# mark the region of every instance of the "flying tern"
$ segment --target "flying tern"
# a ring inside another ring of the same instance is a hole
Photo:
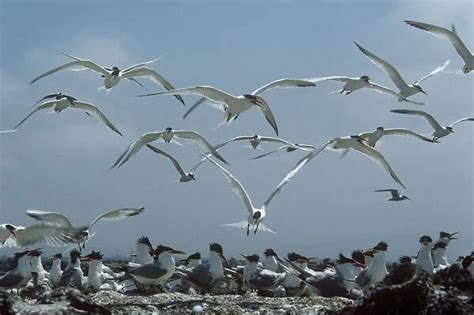
[[[253,160],[262,158],[270,155],[281,150],[286,150],[286,152],[293,152],[300,149],[304,151],[311,151],[316,149],[316,147],[312,145],[306,144],[301,144],[295,143],[293,146],[283,145],[275,149],[260,155],[250,158]]]
[[[435,131],[432,134],[433,140],[437,140],[450,134],[450,133],[454,133],[453,127],[457,124],[466,121],[474,121],[474,117],[470,118],[463,118],[456,121],[449,125],[444,127],[437,122],[432,115],[427,113],[427,112],[416,110],[395,109],[390,111],[395,113],[411,115],[420,116],[427,120],[427,121]]]
[[[196,180],[194,175],[193,173],[195,169],[195,168],[191,169],[189,173],[186,173],[179,163],[176,158],[164,151],[163,151],[156,147],[148,144],[146,146],[151,150],[156,153],[163,156],[171,161],[174,166],[180,175],[180,182],[188,182],[192,180]]]
[[[279,193],[284,185],[288,183],[292,176],[287,176],[268,197],[260,208],[255,208],[250,198],[245,190],[241,184],[233,175],[220,165],[216,162],[210,158],[208,158],[221,172],[231,185],[233,190],[237,193],[247,209],[249,214],[247,220],[235,223],[227,224],[223,225],[226,226],[247,229],[247,235],[249,235],[250,227],[255,226],[254,233],[255,235],[258,229],[259,230],[270,232],[275,234],[276,233],[261,223],[265,219],[266,215],[266,211],[268,206],[273,198]]]
[[[408,97],[420,92],[424,94],[428,94],[420,87],[421,82],[434,75],[442,71],[449,65],[450,61],[448,60],[442,65],[438,67],[431,72],[420,79],[416,82],[410,85],[407,84],[396,68],[389,63],[369,51],[358,44],[359,43],[354,42],[360,51],[373,63],[380,68],[387,72],[391,79],[397,87],[399,91],[398,93],[406,99]]]
[[[352,150],[356,151],[373,160],[378,165],[391,175],[394,180],[404,188],[406,188],[381,153],[375,149],[364,144],[364,139],[358,136],[349,136],[347,137],[336,137],[329,140],[320,148],[311,152],[300,160],[294,168],[288,173],[287,177],[292,177],[305,165],[320,153],[328,147],[329,147],[335,150],[343,150],[343,155]]]
[[[446,250],[447,244],[442,242],[436,242],[431,250],[431,253],[433,261],[433,264],[435,268],[441,268],[441,269],[449,266],[450,265],[447,259],[446,252]]]
[[[54,100],[48,101],[40,104],[29,114],[12,129],[15,130],[34,114],[39,111],[45,109],[52,109],[54,112],[59,113],[67,108],[83,111],[87,114],[96,116],[99,120],[106,124],[109,128],[118,134],[123,136],[120,132],[108,119],[96,106],[90,103],[79,101],[69,96],[59,93],[56,94],[48,95],[42,99],[54,98]]]
[[[228,164],[224,159],[214,148],[207,140],[198,133],[194,131],[188,130],[173,130],[170,126],[164,131],[149,132],[143,135],[127,147],[123,154],[118,158],[112,167],[113,168],[122,166],[125,163],[145,145],[151,142],[161,139],[166,143],[170,143],[171,141],[175,141],[174,137],[185,139],[196,142],[199,145],[207,152],[205,153],[210,153],[217,158],[227,164]]]
[[[249,141],[250,145],[255,150],[261,143],[278,144],[291,148],[295,150],[300,149],[308,151],[311,151],[311,149],[299,146],[282,139],[273,137],[267,137],[256,134],[254,135],[238,136],[224,142],[214,147],[217,149],[223,147],[228,144],[232,142],[245,141]]]
[[[53,261],[52,266],[49,272],[48,277],[51,282],[55,287],[58,286],[63,272],[61,268],[62,257],[62,253],[58,253],[53,256],[49,258]]]
[[[457,52],[464,62],[463,71],[466,74],[473,70],[474,70],[474,56],[471,52],[466,46],[461,39],[457,33],[453,24],[451,30],[441,27],[434,25],[421,22],[413,21],[406,20],[405,23],[414,27],[421,29],[430,33],[438,37],[446,39],[451,42]]]
[[[399,128],[391,128],[377,127],[374,131],[370,132],[361,133],[357,135],[364,139],[367,145],[371,147],[375,147],[377,142],[383,137],[392,135],[395,136],[403,136],[415,138],[423,141],[430,142],[437,142],[433,140],[422,135],[407,129]]]
[[[98,216],[88,225],[75,227],[65,215],[59,213],[36,210],[26,210],[27,215],[39,221],[43,222],[43,225],[50,227],[56,227],[64,231],[63,233],[69,236],[69,243],[77,243],[84,248],[86,242],[90,237],[90,230],[98,221],[103,220],[109,221],[112,220],[117,220],[138,215],[144,211],[144,207],[139,208],[124,208],[108,211],[103,213]]]
[[[113,67],[103,67],[92,61],[75,57],[63,52],[63,55],[74,60],[61,66],[55,68],[44,73],[33,79],[30,83],[31,84],[42,78],[61,70],[79,68],[87,69],[97,72],[104,80],[104,89],[109,90],[120,82],[121,79],[127,79],[132,81],[143,87],[143,85],[136,80],[137,77],[146,77],[156,84],[160,85],[167,90],[173,90],[174,88],[166,79],[157,72],[144,66],[150,64],[159,60],[160,58],[134,65],[122,70],[115,66]],[[185,104],[181,96],[175,94],[175,96],[184,106]]]
[[[391,194],[391,198],[386,200],[390,201],[400,201],[408,199],[409,200],[410,198],[402,194],[403,193],[396,189],[382,189],[378,190],[375,190],[375,192],[390,192]]]
[[[72,242],[74,242],[74,235],[70,234],[70,231],[59,226],[44,224],[34,224],[26,227],[9,224],[0,225],[0,234],[2,234],[2,238],[5,236],[7,231],[10,235],[3,243],[7,246],[20,247],[18,248],[32,246],[44,243],[51,246],[63,246]]]

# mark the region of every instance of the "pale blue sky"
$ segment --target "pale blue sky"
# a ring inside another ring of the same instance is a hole
[[[418,20],[449,27],[453,22],[467,46],[473,51],[473,3],[469,1],[412,1],[408,2],[354,1],[289,2],[281,1],[183,1],[179,2],[131,1],[1,1],[0,129],[9,129],[26,115],[28,107],[45,94],[61,91],[98,105],[125,136],[121,138],[96,121],[74,111],[57,114],[37,113],[15,134],[0,135],[0,221],[24,226],[34,222],[23,214],[29,208],[57,211],[67,214],[76,225],[85,224],[102,211],[127,206],[146,206],[143,216],[117,222],[103,222],[97,225],[97,234],[88,244],[87,250],[102,249],[106,255],[128,254],[139,236],[148,235],[154,243],[163,243],[190,252],[197,250],[207,253],[208,243],[221,241],[227,254],[260,252],[268,246],[283,254],[294,250],[313,256],[334,257],[338,252],[370,247],[383,240],[389,243],[389,257],[393,259],[402,254],[417,254],[419,236],[426,234],[436,238],[440,230],[460,231],[460,240],[450,243],[449,256],[453,258],[471,251],[473,243],[473,126],[468,123],[457,126],[454,134],[433,145],[403,138],[384,139],[380,149],[407,187],[411,201],[393,203],[385,201],[388,195],[373,193],[375,189],[398,187],[387,174],[366,158],[353,152],[340,161],[335,154],[322,154],[302,170],[271,203],[265,224],[276,231],[277,235],[261,233],[247,238],[243,230],[224,228],[219,225],[243,220],[246,216],[245,208],[221,174],[213,166],[205,165],[197,173],[197,182],[182,184],[170,182],[179,178],[169,162],[144,149],[120,169],[108,171],[109,167],[128,145],[143,133],[168,127],[197,130],[214,145],[241,134],[273,135],[271,128],[256,110],[245,112],[234,124],[214,130],[224,114],[204,105],[183,121],[184,108],[173,97],[133,98],[144,91],[132,83],[122,82],[108,94],[96,89],[103,83],[96,74],[64,71],[41,80],[29,87],[28,82],[38,74],[69,61],[59,51],[96,61],[100,64],[121,67],[163,56],[163,60],[151,65],[176,86],[212,85],[235,94],[242,94],[275,79],[285,77],[305,78],[331,75],[370,76],[375,81],[394,88],[387,75],[367,60],[353,45],[354,40],[395,65],[408,82],[413,82],[450,58],[450,69],[462,68],[462,61],[448,42],[404,24],[405,19]],[[334,136],[343,136],[371,130],[379,126],[411,128],[421,133],[431,132],[429,126],[420,119],[388,113],[390,109],[415,107],[368,91],[359,91],[347,97],[329,93],[341,87],[329,81],[314,88],[272,91],[263,95],[275,114],[282,138],[295,142],[319,145]],[[302,153],[280,154],[258,161],[249,161],[256,153],[237,144],[223,149],[222,154],[232,165],[229,169],[242,183],[256,205],[260,205],[300,157]],[[473,75],[442,74],[425,81],[422,86],[429,96],[418,94],[412,99],[429,103],[424,108],[445,124],[473,114]],[[199,158],[200,150],[193,146],[183,147],[160,144],[161,148],[175,155],[187,169]],[[198,98],[185,96],[188,107]],[[142,80],[152,91],[162,89]]]

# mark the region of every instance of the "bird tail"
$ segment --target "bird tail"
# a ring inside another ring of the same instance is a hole
[[[231,227],[236,228],[247,229],[248,225],[248,223],[245,219],[244,221],[236,222],[237,223],[224,224],[221,226]],[[258,231],[267,232],[269,232],[275,234],[277,233],[266,226],[264,224],[260,223],[258,227]],[[250,227],[251,231],[253,226],[254,228],[254,225],[251,225]]]

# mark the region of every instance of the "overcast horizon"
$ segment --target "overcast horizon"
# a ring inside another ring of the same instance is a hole
[[[108,93],[98,89],[104,80],[91,71],[61,71],[29,85],[33,77],[70,61],[61,51],[108,66],[124,67],[163,56],[151,66],[178,88],[199,85],[210,85],[237,95],[251,92],[262,85],[279,78],[306,78],[336,75],[358,76],[367,75],[376,83],[395,88],[386,73],[371,63],[354,45],[355,41],[395,66],[410,84],[450,59],[449,71],[461,70],[463,62],[449,42],[405,24],[402,20],[416,20],[449,28],[453,23],[467,47],[474,52],[473,20],[474,6],[473,1],[321,2],[251,1],[155,2],[62,1],[1,1],[0,6],[1,31],[0,80],[0,130],[10,129],[28,114],[28,108],[46,94],[60,91],[96,105],[125,136],[121,138],[100,122],[76,111],[66,110],[60,113],[37,112],[16,133],[0,134],[0,222],[26,226],[35,222],[24,213],[27,208],[60,212],[68,216],[75,225],[85,225],[103,211],[126,207],[146,207],[143,215],[112,222],[100,222],[91,230],[98,233],[87,243],[85,252],[100,249],[107,256],[128,255],[141,235],[148,235],[153,244],[164,244],[189,253],[200,251],[207,258],[209,242],[222,243],[226,255],[259,253],[269,246],[282,256],[293,250],[309,256],[334,257],[340,252],[348,254],[354,249],[374,247],[381,240],[388,242],[388,260],[396,260],[399,255],[417,255],[419,237],[426,234],[436,240],[440,231],[459,232],[459,239],[449,243],[448,257],[451,261],[473,250],[474,124],[466,122],[455,126],[455,133],[433,144],[402,137],[383,137],[380,150],[406,186],[410,201],[388,202],[389,193],[374,193],[376,189],[401,188],[380,168],[368,158],[352,151],[343,160],[333,153],[321,154],[302,169],[271,203],[264,224],[276,232],[245,236],[245,230],[220,226],[246,219],[247,211],[222,174],[208,162],[196,172],[196,182],[175,183],[180,178],[170,162],[144,148],[119,169],[108,170],[128,145],[144,133],[167,128],[196,130],[214,145],[236,136],[257,134],[275,136],[270,126],[256,109],[249,110],[228,126],[217,127],[225,114],[203,104],[184,120],[182,116],[199,97],[184,95],[185,108],[173,96],[133,97],[147,92],[132,82],[121,82]],[[407,128],[423,134],[431,134],[431,127],[421,118],[390,113],[391,108],[425,109],[445,126],[462,117],[473,117],[474,74],[440,73],[424,81],[421,86],[429,95],[417,94],[409,99],[428,104],[424,106],[402,103],[385,95],[363,90],[345,96],[331,93],[343,87],[335,82],[322,82],[315,87],[273,90],[262,95],[271,108],[278,124],[280,138],[296,143],[307,143],[319,146],[330,138],[370,131],[379,126]],[[262,145],[265,151],[244,148],[242,142],[226,146],[219,152],[231,165],[226,167],[244,186],[255,206],[260,206],[305,152],[279,152],[267,158],[253,161],[251,157],[273,149],[272,145]],[[157,146],[175,156],[187,171],[200,159],[201,150],[195,145],[180,146],[155,142]],[[151,92],[164,90],[147,79],[140,79]],[[0,256],[13,253],[16,249],[0,248]],[[57,253],[62,248],[47,248],[47,253]]]

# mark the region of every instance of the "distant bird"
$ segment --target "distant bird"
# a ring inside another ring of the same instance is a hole
[[[138,282],[146,286],[156,286],[160,287],[165,284],[175,271],[175,260],[171,254],[183,254],[183,252],[164,245],[160,245],[153,251],[154,261],[135,268],[129,268],[128,273]]]
[[[55,287],[58,286],[63,272],[61,268],[62,257],[62,253],[58,253],[53,256],[49,258],[52,259],[53,263],[48,275],[48,277],[51,282]]]
[[[243,270],[244,278],[246,285],[252,289],[265,290],[273,290],[284,283],[287,273],[278,273],[274,271],[262,268],[258,265],[259,261],[259,256],[255,254],[246,256],[247,255],[240,254],[245,258],[247,263]]]
[[[416,260],[416,264],[422,269],[428,273],[431,274],[435,273],[434,272],[434,268],[433,261],[431,253],[432,245],[432,241],[431,237],[427,235],[423,235],[419,240],[420,244],[420,249],[417,256]]]
[[[266,211],[268,206],[273,198],[280,192],[282,187],[289,182],[291,176],[287,176],[289,179],[285,178],[270,195],[265,201],[260,208],[255,208],[250,198],[245,190],[241,184],[233,175],[220,165],[210,158],[209,157],[209,161],[213,163],[221,172],[231,185],[233,190],[237,193],[242,201],[245,205],[247,209],[249,214],[247,220],[235,223],[227,224],[223,225],[226,226],[247,229],[247,235],[249,235],[250,228],[255,226],[254,233],[255,235],[258,229],[267,232],[276,233],[261,223],[265,219],[266,215]]]
[[[156,153],[163,156],[171,161],[174,166],[180,175],[180,182],[188,182],[192,180],[196,180],[194,175],[193,173],[195,169],[195,168],[191,169],[189,173],[186,173],[179,163],[177,159],[170,154],[166,153],[168,152],[163,151],[156,147],[148,144],[146,146],[151,150]]]
[[[20,253],[16,253],[14,257],[15,261],[17,262],[16,267],[8,271],[2,276],[0,278],[0,289],[8,289],[19,288],[25,285],[31,278],[31,274],[30,255],[29,256],[30,251],[25,251]]]
[[[300,149],[304,151],[311,151],[316,149],[317,148],[313,145],[305,144],[301,144],[295,143],[293,146],[283,145],[273,150],[257,156],[250,158],[253,160],[262,158],[270,155],[276,152],[284,149],[287,152],[292,152],[296,151]]]
[[[409,97],[420,92],[426,95],[427,93],[420,87],[421,82],[434,75],[442,71],[449,65],[450,61],[448,60],[442,65],[438,67],[434,70],[420,79],[416,82],[410,85],[407,84],[396,68],[386,61],[372,53],[358,44],[359,43],[353,42],[365,56],[373,63],[378,67],[382,69],[387,72],[391,79],[397,87],[399,91],[398,93],[405,98]]]
[[[173,90],[169,92],[163,92],[140,95],[138,97],[158,95],[174,94],[185,95],[191,94],[203,96],[208,100],[220,106],[219,109],[223,109],[225,112],[225,119],[223,123],[230,123],[236,119],[241,113],[248,110],[253,107],[257,106],[268,122],[272,127],[278,136],[278,129],[276,121],[272,112],[269,106],[263,98],[254,94],[246,94],[238,96],[235,96],[226,92],[210,86],[195,86],[197,87],[192,87]]]
[[[364,144],[364,139],[356,135],[343,137],[335,137],[329,140],[320,148],[311,152],[300,160],[294,168],[288,173],[287,177],[295,175],[300,169],[320,153],[328,147],[329,147],[335,150],[343,150],[343,154],[347,154],[351,150],[357,151],[372,160],[390,174],[393,179],[404,188],[406,188],[381,153],[375,149]]]
[[[438,37],[446,39],[451,42],[454,47],[459,55],[464,61],[463,72],[467,74],[474,69],[474,56],[471,52],[465,45],[457,33],[453,24],[450,31],[445,28],[430,24],[414,21],[405,20],[404,22],[410,25],[428,32]]]
[[[396,136],[405,136],[415,138],[423,141],[430,142],[437,142],[433,140],[422,135],[407,129],[399,128],[391,128],[377,127],[374,131],[362,133],[358,134],[358,136],[364,139],[367,144],[371,147],[375,147],[377,143],[382,137],[391,135]]]
[[[119,130],[115,127],[101,111],[93,104],[80,101],[77,101],[75,98],[59,93],[58,94],[48,95],[42,98],[55,98],[54,100],[45,102],[39,105],[12,129],[15,130],[34,114],[39,111],[43,109],[53,109],[54,112],[59,113],[67,108],[83,111],[87,114],[96,116],[99,120],[106,124],[109,128],[118,134],[123,136]]]
[[[122,70],[115,66],[113,67],[103,67],[90,60],[83,59],[69,55],[63,52],[63,55],[75,61],[73,61],[53,69],[33,79],[30,83],[31,84],[44,77],[64,69],[71,69],[79,67],[91,70],[99,74],[104,80],[104,89],[109,90],[120,82],[121,79],[127,79],[132,81],[144,88],[142,84],[135,79],[138,77],[145,77],[157,84],[162,86],[167,90],[173,90],[174,88],[166,79],[157,72],[151,69],[144,67],[146,65],[158,61],[160,58],[134,65]],[[186,105],[180,95],[174,95],[183,105]]]
[[[436,121],[432,115],[428,113],[423,111],[415,110],[396,109],[390,111],[395,113],[411,115],[420,116],[427,120],[427,121],[435,131],[432,134],[433,140],[437,140],[450,134],[450,133],[454,133],[453,127],[457,124],[466,121],[474,121],[474,117],[472,118],[463,118],[458,120],[454,122],[448,126],[443,127]]]
[[[364,75],[360,77],[334,76],[315,78],[311,80],[315,83],[326,81],[334,81],[343,82],[344,84],[343,88],[337,92],[341,94],[348,95],[355,91],[362,89],[367,89],[383,94],[394,97],[400,101],[405,101],[410,103],[419,104],[423,104],[421,103],[415,102],[407,99],[395,91],[387,87],[371,82],[371,77]]]
[[[35,219],[44,223],[43,225],[47,226],[58,227],[69,237],[68,241],[71,243],[76,243],[80,246],[85,246],[85,244],[90,237],[90,230],[98,221],[103,220],[109,221],[112,220],[117,220],[138,215],[144,211],[144,207],[139,208],[124,208],[108,211],[103,213],[98,216],[88,225],[75,227],[65,215],[59,213],[36,210],[26,210],[27,215]]]
[[[382,189],[378,190],[375,190],[375,192],[390,192],[392,197],[389,199],[386,200],[390,201],[400,201],[410,199],[410,198],[402,194],[403,193],[396,189]]]
[[[174,130],[170,127],[168,127],[163,131],[150,132],[143,135],[138,139],[128,146],[124,152],[116,161],[112,167],[113,168],[122,166],[125,163],[145,145],[151,142],[161,139],[166,143],[170,143],[172,141],[176,141],[175,137],[189,140],[197,143],[206,153],[210,153],[220,160],[227,164],[227,163],[224,159],[205,138],[195,131],[189,130]]]
[[[371,285],[376,283],[382,281],[387,274],[387,270],[385,260],[385,255],[388,248],[388,244],[384,242],[380,242],[372,249],[374,252],[374,258],[366,268],[362,270],[359,274],[355,279],[360,288],[365,289]]]

